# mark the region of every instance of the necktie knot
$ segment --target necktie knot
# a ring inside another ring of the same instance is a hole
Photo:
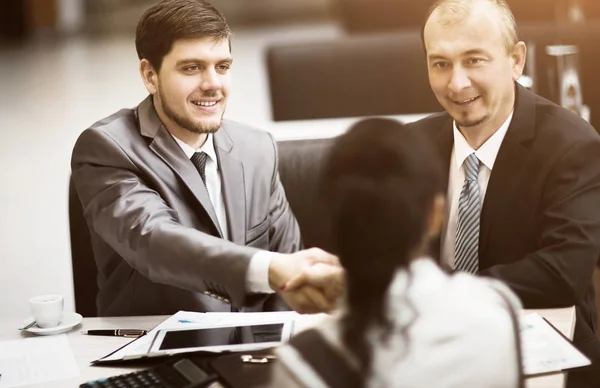
[[[477,181],[479,166],[480,162],[475,153],[471,153],[466,159],[464,163],[465,179],[467,181]]]
[[[194,165],[198,171],[204,184],[206,185],[205,169],[208,155],[205,152],[201,151],[199,152],[195,152],[191,158],[191,160]]]

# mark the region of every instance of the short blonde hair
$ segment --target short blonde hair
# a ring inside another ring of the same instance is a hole
[[[444,21],[449,24],[462,20],[470,14],[475,4],[482,3],[488,3],[495,7],[500,18],[503,38],[507,52],[511,52],[514,46],[518,41],[516,22],[513,14],[505,0],[439,0],[433,4],[429,10],[426,22],[428,21],[432,14],[436,11],[444,15]]]

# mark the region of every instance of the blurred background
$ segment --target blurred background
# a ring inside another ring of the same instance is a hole
[[[122,108],[135,106],[147,95],[139,76],[133,38],[137,19],[155,0],[0,0],[0,207],[0,312],[6,316],[26,319],[29,315],[28,298],[41,293],[59,293],[65,295],[66,309],[74,310],[74,300],[68,204],[71,152],[78,135],[94,122]],[[233,90],[226,117],[271,130],[284,121],[374,115],[391,115],[434,112],[440,109],[428,85],[419,32],[432,0],[212,0],[213,4],[224,13],[233,30]],[[600,80],[595,69],[600,50],[595,43],[599,37],[600,3],[596,0],[510,0],[522,37],[529,46],[529,57],[524,84],[544,96],[566,106],[591,120],[600,120]],[[550,54],[545,48],[550,45],[569,45],[577,49]]]

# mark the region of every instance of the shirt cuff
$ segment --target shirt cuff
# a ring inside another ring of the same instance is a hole
[[[277,253],[266,251],[259,251],[252,256],[249,266],[246,280],[248,293],[274,293],[269,284],[269,267],[272,259]]]

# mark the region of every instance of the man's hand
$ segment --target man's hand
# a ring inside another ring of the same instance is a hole
[[[317,288],[323,291],[328,300],[336,300],[344,293],[346,285],[345,282],[345,274],[343,268],[327,264],[318,263],[303,269],[301,273],[289,280],[284,287],[285,291],[294,291],[305,285]]]
[[[288,281],[297,276],[303,274],[305,269],[317,264],[326,267],[339,268],[339,261],[337,257],[317,248],[312,248],[307,250],[285,255],[277,255],[271,262],[269,269],[269,284],[273,290],[277,291],[289,306],[293,309],[301,313],[314,313],[331,311],[335,304],[335,298],[329,299],[322,288],[299,284],[291,291],[283,291],[287,286]]]

